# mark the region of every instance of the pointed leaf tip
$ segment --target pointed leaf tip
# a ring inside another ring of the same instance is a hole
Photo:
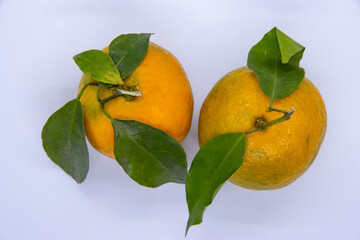
[[[109,46],[109,54],[113,60],[117,67],[120,73],[122,78],[124,79],[134,71],[138,67],[145,57],[147,53],[149,44],[149,40],[152,33],[142,33],[138,34],[123,34],[119,36],[112,41]]]
[[[287,64],[293,56],[301,52],[304,52],[305,49],[306,48],[295,41],[291,38],[284,34],[283,32],[276,28],[276,33],[281,55],[281,60],[283,64]]]
[[[109,55],[109,54],[99,50],[89,50],[76,55],[73,58],[75,62],[83,73],[91,78],[96,81],[111,84],[122,84],[123,82],[120,76],[120,74],[116,66]]]
[[[189,212],[189,217],[186,228],[186,235],[191,225],[201,224],[205,208],[211,204],[217,193],[225,182],[237,171],[242,164],[243,157],[245,152],[246,142],[246,135],[243,133],[227,133],[216,137],[207,142],[199,151],[192,162],[188,176],[186,180],[186,195]]]

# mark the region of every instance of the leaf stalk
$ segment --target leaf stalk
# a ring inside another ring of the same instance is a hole
[[[104,104],[109,101],[123,95],[125,95],[125,97],[130,97],[130,98],[143,96],[142,95],[142,93],[138,91],[131,91],[119,88],[117,88],[113,89],[114,93],[114,94],[106,98],[102,99],[100,99],[100,91],[104,88],[99,87],[97,91],[97,98],[100,104],[100,109],[104,114],[107,117],[112,121],[113,119],[109,113],[104,110]]]
[[[99,86],[99,83],[93,82],[88,82],[90,83],[86,83],[78,94],[77,97],[77,98],[79,101],[82,96],[85,90],[88,86],[93,85]]]

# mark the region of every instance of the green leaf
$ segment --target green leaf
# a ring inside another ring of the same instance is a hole
[[[242,163],[246,145],[246,135],[243,133],[228,133],[226,134],[220,135],[208,141],[199,151],[192,162],[188,176],[186,180],[186,195],[189,212],[189,217],[186,229],[186,234],[192,225],[200,224],[206,207],[210,205],[217,193],[225,182],[238,170]]]
[[[186,155],[180,144],[173,138],[161,130],[141,122],[130,120],[124,120],[112,119],[112,123],[114,130],[114,150],[115,158],[129,176],[134,180],[141,185],[149,187],[157,187],[167,182],[184,183],[187,175],[187,166]]]
[[[122,79],[124,79],[130,74],[138,67],[145,57],[147,53],[148,49],[149,41],[151,34],[147,33],[143,33],[139,34],[124,34],[119,36],[112,41],[109,46],[109,54],[115,63],[121,75]]]
[[[279,99],[289,95],[298,88],[305,75],[304,69],[299,67],[299,63],[303,55],[305,48],[290,38],[275,27],[272,30],[265,34],[261,41],[251,48],[248,57],[247,66],[254,71],[258,78],[261,89],[271,100]]]
[[[291,58],[295,55],[300,52],[302,53],[301,55],[301,57],[305,49],[305,47],[304,47],[286,35],[281,31],[278,29],[276,29],[276,33],[279,46],[281,55],[281,60],[283,64],[287,64]]]
[[[81,104],[78,99],[74,99],[66,104],[52,115],[50,117],[43,128],[42,133],[42,139],[44,150],[53,162],[58,165],[78,183],[84,182],[89,168],[89,156],[85,136],[83,117],[83,112]]]
[[[75,62],[84,74],[99,82],[101,82],[115,85],[118,84],[122,84],[123,82],[120,76],[120,74],[116,66],[109,55],[109,54],[99,50],[89,50],[76,55],[73,58]]]

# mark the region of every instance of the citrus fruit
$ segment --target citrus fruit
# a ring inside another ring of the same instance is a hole
[[[326,131],[327,117],[325,106],[322,98],[316,87],[305,77],[296,91],[284,98],[275,100],[272,107],[278,109],[287,110],[294,107],[295,111],[289,120],[269,127],[265,130],[252,133],[247,135],[247,145],[242,166],[231,176],[230,181],[235,184],[248,189],[262,190],[282,188],[293,182],[306,171],[314,160],[318,152]],[[209,140],[218,135],[231,132],[246,132],[256,129],[255,124],[258,119],[262,119],[268,122],[283,116],[282,112],[268,112],[270,100],[261,90],[255,73],[247,68],[247,66],[230,72],[217,82],[206,98],[202,106],[199,119],[199,127],[198,131],[199,143],[202,146]]]
[[[191,88],[185,72],[177,59],[168,51],[154,43],[150,42],[146,57],[130,76],[124,79],[124,83],[130,86],[135,86],[143,95],[130,100],[122,96],[113,99],[104,104],[104,109],[114,118],[124,120],[136,120],[160,129],[164,131],[180,142],[186,137],[191,125],[193,109],[193,98]],[[109,119],[101,112],[99,103],[96,95],[98,87],[89,85],[85,90],[80,100],[82,104],[84,112],[84,121],[86,134],[88,139],[92,146],[100,152],[110,157],[114,158],[113,148],[114,142],[114,133],[112,125]],[[100,100],[113,95],[113,91],[104,88],[100,93]],[[92,80],[84,74],[79,85],[79,91],[87,83]],[[108,47],[102,51],[108,52]]]

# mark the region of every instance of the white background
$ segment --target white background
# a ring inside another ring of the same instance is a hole
[[[153,32],[152,40],[169,50],[179,59],[187,73],[192,86],[195,104],[192,128],[183,144],[190,163],[198,149],[197,140],[197,121],[202,102],[216,81],[229,71],[245,65],[248,52],[274,25],[305,46],[306,50],[301,65],[322,94],[328,110],[328,130],[318,157],[308,171],[293,184],[281,190],[267,191],[255,191],[243,189],[229,183],[225,184],[205,214],[203,223],[190,229],[187,239],[285,239],[342,239],[351,240],[360,239],[360,162],[359,155],[360,137],[359,80],[360,58],[360,0],[321,1],[309,0],[290,1],[286,0],[150,0],[34,0],[30,1],[0,0],[0,151],[0,239],[71,239],[183,239],[188,215],[183,184],[167,184],[157,189],[148,189],[133,182],[115,161],[103,156],[90,147],[90,171],[84,183],[79,185],[48,159],[41,145],[41,130],[48,117],[66,102],[75,97],[81,73],[73,61],[71,56],[89,49],[101,49],[119,34],[134,32]]]

